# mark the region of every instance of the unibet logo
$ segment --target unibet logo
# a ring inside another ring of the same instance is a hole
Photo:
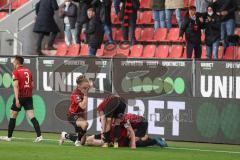
[[[5,88],[10,88],[12,84],[13,80],[12,82],[12,78],[10,74],[8,73],[3,73],[5,74],[0,74],[0,87],[3,86]]]
[[[153,81],[151,78],[147,77],[146,77],[142,80],[138,77],[132,78],[124,77],[121,82],[122,90],[127,93],[131,91],[138,93],[142,92],[149,93],[154,92],[158,94],[165,93],[170,94],[174,91],[178,94],[183,94],[185,90],[185,83],[183,79],[184,78],[179,77],[174,80],[172,78],[168,77],[167,77],[164,79],[160,78],[162,77],[156,77]]]
[[[38,95],[33,95],[33,100],[34,112],[35,116],[37,119],[40,125],[42,125],[45,119],[46,113],[46,106],[44,101],[42,97]],[[14,97],[14,95],[11,95],[8,100],[6,104],[6,116],[9,122],[10,118],[10,112]],[[25,110],[22,108],[20,112],[19,111],[18,116],[16,120],[16,125],[19,126],[23,121],[25,117]],[[33,127],[32,124],[28,118],[27,119],[29,124]],[[0,100],[0,105],[1,103],[1,98]],[[0,119],[1,121],[1,116]],[[1,107],[0,109],[1,111]]]

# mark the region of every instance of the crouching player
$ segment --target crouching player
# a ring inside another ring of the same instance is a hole
[[[103,143],[102,147],[108,147],[109,145],[112,141],[110,137],[110,133],[112,126],[113,122],[115,124],[114,135],[113,133],[114,139],[114,148],[118,148],[118,142],[120,135],[120,125],[121,119],[125,111],[126,107],[126,105],[124,99],[121,97],[110,95],[112,96],[107,96],[98,107],[97,109],[100,117],[102,128],[102,139],[104,143]]]
[[[87,108],[88,94],[90,87],[90,83],[88,79],[84,76],[79,76],[76,81],[77,85],[77,88],[72,92],[71,97],[70,104],[68,112],[68,121],[72,124],[75,129],[76,134],[69,134],[65,132],[62,132],[61,134],[61,138],[59,142],[59,143],[61,146],[64,142],[64,140],[68,139],[74,142],[75,144],[75,146],[80,146],[84,144],[85,142],[85,135],[88,127],[87,118]]]
[[[148,124],[144,117],[132,114],[126,114],[122,117],[122,121],[120,127],[120,135],[118,143],[120,147],[129,147],[133,149],[137,147],[146,147],[150,146],[157,145],[161,147],[167,147],[167,144],[163,138],[159,137],[158,137],[154,139],[150,138],[147,134]],[[87,137],[86,145],[90,145],[95,146],[100,146],[104,143],[101,139],[101,134],[97,135],[95,135]],[[114,124],[113,126],[110,133],[110,137],[112,138],[114,133]]]

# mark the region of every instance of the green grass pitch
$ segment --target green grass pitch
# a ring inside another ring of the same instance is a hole
[[[0,141],[0,160],[72,160],[78,159],[81,160],[240,160],[240,146],[238,145],[209,144],[203,143],[175,142],[168,142],[169,148],[162,149],[158,147],[139,148],[135,150],[132,150],[128,148],[121,148],[117,149],[111,148],[89,147],[85,146],[81,147],[76,147],[71,143],[66,143],[62,146],[58,145],[59,134],[51,134],[47,133],[43,134],[45,140],[38,144],[32,142],[35,137],[35,133],[23,132],[14,132],[14,137],[18,137],[11,142],[6,142]],[[0,136],[6,135],[6,131],[0,131]]]

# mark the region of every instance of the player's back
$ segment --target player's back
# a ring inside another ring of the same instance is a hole
[[[32,84],[33,80],[32,77],[32,73],[29,69],[22,66],[19,67],[15,70],[13,72],[13,80],[18,80],[19,88],[19,97],[32,97],[32,91],[33,87]]]

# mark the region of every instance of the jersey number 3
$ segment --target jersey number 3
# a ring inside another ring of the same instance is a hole
[[[25,85],[28,85],[30,81],[30,77],[28,72],[24,72],[24,74],[26,77]]]

